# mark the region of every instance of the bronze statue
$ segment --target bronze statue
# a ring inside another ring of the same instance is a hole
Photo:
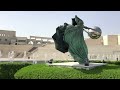
[[[94,39],[98,39],[101,35],[101,33],[102,33],[100,28],[99,27],[91,28],[90,28],[86,26],[84,26],[84,22],[79,18],[78,18],[76,14],[74,19],[73,17],[72,20],[72,25],[65,23],[63,24],[65,25],[62,25],[56,28],[56,32],[52,37],[55,43],[55,48],[60,51],[64,53],[67,52],[69,52],[74,59],[76,61],[80,64],[84,64],[85,66],[89,66],[88,51],[88,49],[84,39],[83,31],[87,32],[90,37],[90,38]],[[93,32],[86,31],[86,29],[90,30]]]

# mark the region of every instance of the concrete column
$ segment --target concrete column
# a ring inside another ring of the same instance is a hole
[[[103,36],[103,45],[108,45],[108,36],[106,35],[107,36]]]
[[[120,45],[120,35],[118,35],[118,45]]]

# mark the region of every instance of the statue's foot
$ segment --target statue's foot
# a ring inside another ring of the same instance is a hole
[[[89,63],[86,63],[83,65],[88,66],[89,66]]]
[[[89,66],[89,61],[88,58],[84,64],[85,66]]]

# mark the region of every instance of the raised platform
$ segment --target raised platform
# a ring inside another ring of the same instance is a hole
[[[84,64],[80,64],[77,62],[66,62],[62,63],[55,63],[49,64],[48,62],[48,65],[53,66],[60,66],[71,67],[79,69],[84,69],[89,70],[96,67],[106,65],[106,63],[89,63],[89,66],[85,66]]]

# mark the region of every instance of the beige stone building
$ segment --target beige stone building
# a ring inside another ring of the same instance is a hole
[[[62,53],[55,49],[55,45],[52,38],[50,37],[31,36],[30,36],[29,40],[27,37],[17,37],[16,35],[16,31],[2,30],[0,30],[0,53],[1,53],[0,57],[3,58],[8,58],[8,53],[12,51],[14,51],[14,58],[23,58],[23,57],[27,59],[44,60],[54,59],[55,60],[73,60],[69,52],[67,53]],[[88,56],[90,60],[95,60],[93,59],[102,60],[104,59],[109,60],[116,60],[118,58],[120,61],[120,35],[105,35],[107,36],[102,36],[98,39],[90,39],[92,38],[85,39],[85,41],[88,47],[88,52],[89,52]],[[25,54],[26,52],[26,56]]]
[[[16,41],[16,31],[12,31],[4,30],[0,30],[0,44],[9,44],[17,42]]]

